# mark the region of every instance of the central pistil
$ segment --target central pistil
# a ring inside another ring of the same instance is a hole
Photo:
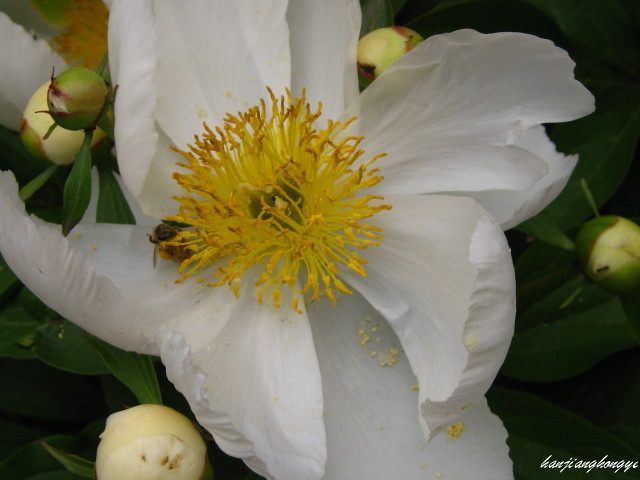
[[[345,129],[352,121],[341,123],[328,121],[325,128],[316,130],[321,110],[312,111],[305,98],[275,97],[270,90],[270,106],[265,101],[243,113],[227,116],[222,127],[213,130],[205,125],[205,132],[185,151],[176,150],[187,160],[178,164],[192,172],[174,174],[174,178],[189,194],[176,198],[180,204],[180,214],[166,219],[190,226],[160,247],[178,249],[188,252],[180,266],[181,281],[210,267],[212,279],[208,285],[214,287],[227,284],[238,297],[242,275],[252,267],[259,269],[256,284],[260,304],[266,291],[270,294],[275,305],[279,306],[282,286],[294,289],[292,306],[298,312],[298,294],[308,294],[311,299],[318,299],[322,293],[336,303],[336,293],[352,293],[339,278],[340,269],[345,268],[364,276],[366,261],[356,252],[381,242],[381,229],[364,222],[371,216],[391,206],[378,203],[383,198],[360,191],[383,180],[372,165],[383,153],[365,161],[361,158],[364,152],[358,147],[363,138],[346,136]]]

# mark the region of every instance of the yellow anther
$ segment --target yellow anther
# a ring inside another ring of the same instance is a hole
[[[177,198],[180,213],[166,219],[192,226],[180,237],[193,253],[181,266],[182,279],[217,263],[212,270],[213,281],[210,286],[229,285],[237,295],[240,281],[245,271],[254,266],[262,269],[255,284],[258,288],[257,300],[261,303],[265,291],[270,291],[274,305],[280,306],[280,289],[285,286],[293,289],[292,308],[299,312],[297,295],[308,293],[311,299],[319,299],[321,292],[336,304],[335,290],[346,295],[352,293],[338,277],[341,266],[366,277],[365,262],[354,250],[378,244],[370,239],[382,240],[381,229],[359,222],[391,207],[387,205],[369,205],[369,201],[381,197],[360,194],[360,189],[377,184],[383,179],[370,166],[381,154],[364,163],[360,159],[364,152],[358,147],[363,138],[341,136],[351,121],[341,123],[328,121],[325,129],[318,128],[321,106],[313,112],[303,96],[294,100],[290,94],[277,98],[269,89],[270,105],[266,100],[242,113],[226,115],[223,125],[214,129],[204,125],[205,132],[185,151],[175,149],[184,159],[179,165],[192,173],[175,173],[174,177],[187,193]]]

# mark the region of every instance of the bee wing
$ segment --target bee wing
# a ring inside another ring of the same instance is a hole
[[[156,245],[154,245],[153,258],[153,267],[155,270],[157,262],[157,258],[158,246]]]

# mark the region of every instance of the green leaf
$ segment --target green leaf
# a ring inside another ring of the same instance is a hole
[[[32,358],[34,355],[31,349],[36,337],[36,329],[43,324],[39,321],[35,320],[28,315],[19,305],[13,305],[0,311],[0,357],[6,357],[20,359],[25,359]]]
[[[41,442],[41,445],[57,460],[70,472],[84,478],[94,478],[94,462],[82,458],[77,455],[67,453],[49,445],[45,442]]]
[[[518,312],[523,312],[532,304],[540,300],[566,282],[579,276],[578,271],[574,265],[575,259],[574,253],[542,242],[534,242],[525,252],[520,255],[515,264],[517,287]]]
[[[58,471],[53,471],[41,473],[31,476],[30,476],[24,480],[80,480],[85,477],[69,473],[67,470],[62,470]]]
[[[360,35],[362,36],[376,29],[392,26],[394,23],[394,12],[392,4],[389,0],[364,0],[361,2],[362,10],[362,19]]]
[[[63,196],[62,225],[62,233],[66,236],[81,219],[89,204],[91,196],[91,143],[93,136],[93,131],[87,131],[80,149],[75,160],[70,174],[65,184]]]
[[[109,370],[136,395],[136,397],[141,404],[162,404],[162,400],[158,382],[153,365],[152,357],[124,351],[108,344],[94,337],[90,338],[91,343],[98,353]]]
[[[564,34],[577,46],[585,50],[589,55],[629,73],[636,76],[640,75],[640,48],[638,33],[634,29],[629,16],[618,0],[525,0],[535,6],[552,18]]]
[[[548,16],[536,8],[521,1],[507,0],[445,0],[437,3],[435,7],[424,13],[408,22],[406,26],[415,30],[422,34],[424,38],[433,35],[465,28],[470,28],[486,33],[508,31],[515,31],[529,33],[545,38],[552,38],[562,36]]]
[[[109,374],[110,370],[106,367],[101,358],[88,340],[88,334],[71,322],[65,320],[61,322],[48,323],[39,327],[36,331],[36,335],[33,346],[33,353],[46,363],[56,368],[83,375]]]
[[[37,360],[19,360],[0,358],[0,385],[10,386],[10,388],[0,388],[0,411],[22,418],[51,422],[66,423],[66,428],[72,428],[83,425],[88,421],[105,414],[106,410],[99,385],[92,378],[71,374],[51,367]]]
[[[17,133],[0,126],[0,143],[2,154],[0,157],[0,170],[11,170],[17,178],[19,182],[27,182],[38,175],[44,169],[50,166],[43,161],[38,159],[28,153],[24,147]]]
[[[19,304],[29,316],[36,320],[43,322],[52,320],[61,319],[59,315],[45,304],[32,292],[27,288],[25,287],[21,289],[17,299]]]
[[[99,193],[96,216],[96,223],[102,223],[131,224],[135,224],[135,218],[123,193],[112,171],[101,164],[98,165],[99,181]]]
[[[15,275],[8,266],[3,257],[0,254],[0,305],[2,304],[10,297],[19,289],[21,284]]]
[[[605,457],[610,460],[619,460],[634,461],[638,459],[639,453],[617,437],[585,420],[578,415],[533,395],[502,388],[492,388],[487,396],[492,411],[500,417],[509,433],[507,441],[514,464],[514,473],[516,480],[572,479],[577,478],[602,479],[640,478],[640,470],[631,468],[626,473],[622,470],[616,473],[614,469],[595,468],[588,473],[586,468],[568,468],[562,472],[557,469],[541,468],[541,464],[551,455],[550,461],[568,461],[574,458],[574,466],[577,461],[598,461]]]
[[[581,278],[577,278],[564,284],[542,300],[531,307],[518,317],[516,329],[507,358],[500,372],[515,379],[530,381],[553,381],[566,378],[588,369],[609,354],[629,348],[636,344],[628,325],[626,317],[619,298],[592,284],[587,285],[565,309],[559,307],[584,284]]]
[[[11,456],[0,462],[0,480],[11,480],[26,479],[36,475],[42,475],[47,472],[58,472],[60,469],[60,464],[41,446],[40,441],[43,441],[58,448],[63,450],[72,451],[78,448],[78,444],[75,438],[65,435],[56,435],[42,438],[41,440],[30,443],[14,450]],[[76,477],[66,471],[68,480]]]
[[[636,340],[640,345],[640,291],[637,290],[632,292],[627,293],[620,296],[624,310],[626,314],[630,329]]]
[[[12,421],[0,416],[0,464],[13,454],[16,449],[26,444],[33,442],[38,439],[43,437],[49,433],[44,429],[20,424],[16,421]]]
[[[548,399],[563,407],[571,410],[582,417],[623,440],[635,450],[640,451],[640,395],[640,349],[635,348],[613,355],[588,372],[556,385],[554,389],[546,393]]]
[[[133,392],[114,376],[112,375],[100,376],[104,400],[111,412],[116,412],[129,407],[137,405],[139,402]]]
[[[520,224],[517,229],[541,241],[558,247],[566,250],[573,251],[575,248],[575,244],[566,234],[550,221],[543,213],[538,215]]]
[[[560,151],[580,154],[580,160],[567,185],[558,198],[543,211],[549,221],[563,230],[577,225],[592,214],[591,209],[583,194],[580,181],[584,178],[598,206],[602,206],[613,195],[625,176],[633,157],[640,132],[640,88],[616,85],[605,87],[600,87],[595,90],[597,108],[595,113],[573,122],[555,125],[550,136]]]

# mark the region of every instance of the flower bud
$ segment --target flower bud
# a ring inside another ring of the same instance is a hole
[[[103,79],[94,71],[80,67],[75,67],[67,70],[52,79],[47,94],[48,112],[58,125],[69,130],[83,130],[95,127],[105,108],[108,97],[108,89]]]
[[[617,293],[628,292],[640,287],[640,226],[622,217],[607,215],[594,218],[582,225],[576,240],[577,253],[585,272],[590,279],[607,289]]]
[[[63,128],[56,128],[47,139],[43,138],[54,123],[50,116],[42,112],[47,108],[47,94],[50,82],[46,82],[36,91],[30,100],[26,108],[21,122],[20,133],[22,141],[28,151],[36,157],[60,165],[66,165],[72,163],[81,146],[84,136],[83,132],[67,130]],[[92,141],[92,147],[107,138],[101,129],[96,129]]]
[[[197,480],[202,477],[206,466],[206,446],[201,436],[189,419],[172,409],[161,405],[144,404],[108,416],[105,430],[100,436],[101,440],[97,450],[96,465],[96,480]]]
[[[359,40],[357,50],[357,58],[358,70],[361,75],[366,78],[372,80],[376,78],[393,63],[420,43],[423,39],[418,33],[410,29],[403,27],[394,26],[378,29],[373,31],[364,36]]]

